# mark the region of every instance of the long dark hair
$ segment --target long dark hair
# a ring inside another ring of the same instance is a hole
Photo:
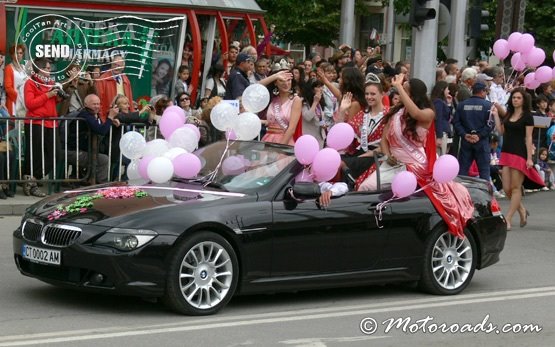
[[[523,97],[523,101],[522,110],[523,115],[527,114],[531,114],[532,106],[531,96],[524,88],[520,87],[512,90],[510,94],[509,100],[507,108],[507,114],[505,119],[509,119],[511,115],[513,115],[515,110],[512,101],[513,95],[518,92],[519,94],[520,92]]]
[[[314,89],[318,87],[323,87],[323,82],[317,79],[311,79],[306,82],[307,83],[302,84],[302,91],[301,89],[303,99],[305,104],[307,104],[309,108],[312,106],[314,99],[315,92]],[[323,97],[322,96],[319,103],[322,108],[325,106],[325,102]]]
[[[447,87],[448,89],[449,84],[445,81],[441,80],[436,83],[431,92],[431,100],[440,99],[444,101],[446,101],[444,92]]]
[[[367,105],[365,98],[364,82],[364,76],[358,68],[354,67],[344,67],[341,71],[341,93],[344,94],[348,92],[352,93],[354,99],[361,105],[361,109],[366,109]]]
[[[419,109],[423,109],[430,108],[434,110],[433,104],[427,96],[427,88],[425,84],[421,79],[413,78],[408,81],[410,90],[410,96],[412,100]],[[403,132],[404,136],[411,137],[414,141],[419,141],[418,135],[416,131],[417,120],[410,116],[405,109],[404,117],[406,126]],[[385,121],[388,123],[392,116],[396,114],[405,105],[401,102],[391,109],[385,116]]]
[[[212,65],[210,69],[210,75],[214,78],[218,79],[221,78],[224,72],[224,68],[222,64],[215,63],[217,64]]]
[[[290,99],[292,99],[295,95],[296,90],[297,88],[297,84],[294,78],[292,78],[291,81]],[[270,94],[272,100],[275,96],[273,93],[276,88],[277,90],[277,86],[275,81],[266,86]],[[283,70],[278,70],[274,71],[270,74],[272,75]],[[289,70],[286,71],[292,72],[290,68]]]

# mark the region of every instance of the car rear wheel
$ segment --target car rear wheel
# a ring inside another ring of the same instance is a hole
[[[475,270],[477,253],[476,245],[473,237],[469,231],[465,229],[465,238],[461,239],[442,228],[434,231],[429,237],[426,245],[423,269],[419,284],[421,289],[433,294],[446,295],[451,295],[458,294],[466,288],[472,279]]]
[[[172,309],[180,313],[191,315],[205,315],[214,314],[226,305],[233,295],[238,281],[238,263],[236,255],[231,245],[220,235],[210,232],[203,232],[192,235],[179,244],[171,257],[164,302]]]

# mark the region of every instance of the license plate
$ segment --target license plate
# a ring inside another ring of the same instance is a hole
[[[55,265],[61,265],[61,252],[58,250],[45,249],[27,245],[24,244],[22,247],[22,257],[31,261],[44,264]]]

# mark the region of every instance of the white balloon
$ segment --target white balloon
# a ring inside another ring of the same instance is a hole
[[[211,111],[210,118],[211,116],[211,121],[215,128],[219,130],[224,131],[232,127],[234,119],[237,115],[235,108],[229,104],[225,102],[219,102]]]
[[[183,148],[179,147],[174,147],[172,148],[164,154],[164,158],[165,157],[173,161],[173,159],[181,154],[188,153],[188,151]]]
[[[270,100],[270,95],[267,88],[261,84],[255,83],[257,84],[252,84],[245,89],[242,95],[242,103],[244,108],[248,111],[253,113],[257,113],[265,109],[268,104]]]
[[[261,122],[259,118],[256,114],[249,112],[244,112],[239,115],[234,129],[238,139],[241,140],[251,140],[259,136],[261,128]]]
[[[133,131],[124,134],[121,138],[119,143],[120,149],[123,155],[131,160],[136,159],[142,157],[146,146],[146,141],[144,137],[140,133]]]
[[[170,138],[169,144],[173,147],[179,147],[184,149],[189,152],[193,152],[197,148],[198,144],[198,139],[196,133],[191,129],[187,127],[182,127],[174,131]]]
[[[150,180],[156,183],[164,183],[171,179],[174,172],[174,168],[171,160],[167,158],[163,157],[158,157],[151,160],[148,166],[147,170],[148,176]]]
[[[139,167],[138,169],[139,160],[136,159],[131,161],[127,168],[127,175],[129,180],[134,180],[141,179],[141,177],[139,173]]]
[[[146,146],[144,151],[143,156],[151,155],[156,157],[163,156],[171,147],[168,141],[161,139],[156,139],[150,141],[146,143]]]

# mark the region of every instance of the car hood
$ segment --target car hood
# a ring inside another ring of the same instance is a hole
[[[190,184],[171,182],[165,185],[148,184],[140,186],[132,186],[125,183],[117,183],[87,187],[83,189],[67,191],[44,199],[29,207],[26,213],[51,222],[69,222],[83,224],[95,223],[100,224],[109,220],[109,224],[113,225],[119,218],[122,222],[128,220],[132,216],[139,216],[144,219],[148,213],[154,213],[161,208],[171,208],[175,206],[187,206],[192,208],[223,204],[223,200],[243,197],[243,194],[208,189],[199,184]]]

